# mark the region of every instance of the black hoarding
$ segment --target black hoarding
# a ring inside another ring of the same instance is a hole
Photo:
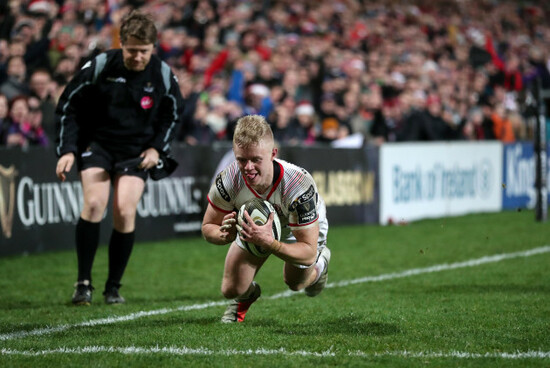
[[[17,148],[0,148],[0,255],[31,253],[63,249],[72,249],[74,245],[74,228],[82,208],[82,188],[74,168],[64,183],[60,182],[55,175],[56,158],[52,150],[38,147],[31,147],[25,150]],[[206,196],[215,174],[233,159],[230,144],[216,146],[175,146],[172,151],[180,165],[172,176],[158,181],[148,180],[143,196],[139,204],[136,222],[136,237],[138,241],[159,240],[190,234],[198,235],[203,214],[207,204]],[[327,204],[329,224],[377,223],[379,203],[378,194],[378,149],[373,147],[358,149],[338,149],[314,147],[281,147],[279,157],[303,167],[311,172]],[[101,228],[101,243],[106,244],[112,228],[111,202],[109,203]]]
[[[327,204],[327,214],[330,224],[347,224],[378,223],[379,202],[378,175],[378,147],[368,146],[360,149],[335,149],[319,147],[287,147],[281,150],[281,157],[306,169],[311,173],[315,180],[319,191]]]
[[[75,169],[70,172],[65,182],[60,182],[55,175],[56,158],[52,151],[37,147],[31,147],[27,150],[0,148],[0,216],[1,222],[0,255],[30,253],[61,249],[71,249],[74,245],[74,226],[79,218],[82,207],[82,188]],[[173,149],[179,165],[172,176],[156,182],[149,179],[142,198],[138,206],[138,215],[136,221],[136,236],[140,241],[164,239],[188,233],[199,234],[200,224],[206,203],[206,195],[210,185],[212,173],[226,150],[220,150],[210,147],[190,147],[178,146]],[[111,232],[112,222],[111,199],[101,226],[101,242],[106,243]]]

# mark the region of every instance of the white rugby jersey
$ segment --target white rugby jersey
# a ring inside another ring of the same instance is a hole
[[[318,192],[316,185],[312,177],[304,168],[276,158],[273,162],[274,168],[274,174],[272,186],[263,194],[257,193],[246,181],[238,167],[237,161],[234,161],[217,175],[210,189],[207,199],[214,208],[225,213],[236,211],[246,202],[255,197],[269,201],[275,208],[280,219],[282,230],[281,240],[289,242],[296,241],[290,230],[305,228],[317,222],[319,223],[319,246],[325,245],[328,228],[328,221],[326,215],[326,207],[324,201]]]

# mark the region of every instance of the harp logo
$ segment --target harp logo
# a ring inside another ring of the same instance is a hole
[[[0,221],[3,235],[7,238],[11,238],[12,234],[13,217],[14,213],[15,199],[15,178],[18,174],[13,165],[7,168],[0,165]]]

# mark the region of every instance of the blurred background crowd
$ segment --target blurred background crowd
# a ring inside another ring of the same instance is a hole
[[[272,126],[277,140],[282,144],[307,145],[347,142],[354,144],[380,144],[389,141],[478,140],[494,139],[509,142],[531,139],[533,133],[532,110],[529,93],[538,82],[544,88],[550,88],[550,6],[546,1],[452,0],[385,1],[352,0],[8,0],[0,2],[0,144],[9,146],[52,145],[55,137],[54,112],[57,100],[67,83],[84,63],[102,51],[119,47],[118,28],[121,18],[132,9],[138,8],[154,17],[159,31],[156,53],[172,67],[177,76],[186,105],[178,140],[193,145],[232,140],[232,128],[240,116],[251,113],[264,115]]]

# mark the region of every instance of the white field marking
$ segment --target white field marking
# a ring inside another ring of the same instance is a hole
[[[530,350],[526,352],[515,351],[517,352],[496,352],[474,353],[460,351],[438,352],[432,352],[428,351],[424,352],[404,351],[390,351],[382,352],[366,353],[359,351],[348,352],[348,356],[373,357],[386,357],[391,356],[395,357],[426,358],[450,358],[473,359],[477,359],[488,358],[492,359],[496,358],[507,359],[550,359],[550,352],[538,351]]]
[[[550,252],[550,246],[545,246],[523,251],[487,256],[476,259],[448,264],[443,264],[422,268],[412,269],[400,272],[360,278],[351,280],[326,284],[326,288],[339,287],[343,287],[355,284],[370,282],[377,282],[394,279],[407,277],[422,274],[437,272],[462,268],[477,266],[484,264],[499,262],[503,260],[536,255]]]
[[[309,356],[322,357],[335,356],[335,353],[328,351],[321,352],[301,351],[303,350],[288,351],[284,348],[274,349],[259,349],[237,350],[233,349],[221,350],[212,350],[208,348],[201,347],[197,348],[179,347],[149,347],[145,348],[132,346],[128,347],[120,347],[90,346],[86,347],[68,348],[64,347],[55,349],[41,350],[23,350],[1,349],[1,355],[42,356],[56,354],[71,354],[78,355],[94,353],[116,353],[132,355],[143,354],[191,355],[221,355],[225,356],[248,355],[275,355],[298,356]]]
[[[228,304],[228,301],[220,301],[218,302],[211,302],[186,306],[182,306],[175,308],[166,308],[148,311],[142,311],[122,316],[114,317],[110,317],[87,321],[71,325],[66,324],[53,327],[48,327],[36,329],[28,331],[18,331],[0,335],[0,341],[10,340],[17,338],[24,338],[30,336],[39,336],[63,331],[71,328],[80,327],[85,327],[101,325],[106,325],[121,322],[135,320],[144,317],[166,314],[179,311],[184,311],[205,309],[210,307],[221,306]]]
[[[359,351],[335,352],[331,349],[319,352],[302,350],[288,351],[284,348],[274,349],[254,349],[242,350],[230,349],[214,350],[203,347],[196,348],[180,347],[137,347],[133,346],[123,347],[88,346],[84,347],[71,348],[63,347],[55,349],[41,350],[26,350],[0,349],[1,355],[38,356],[61,354],[81,355],[101,353],[135,355],[150,355],[161,354],[179,356],[210,356],[214,355],[229,356],[267,356],[271,355],[317,357],[341,357],[345,356],[367,358],[390,357],[417,358],[431,358],[488,359],[550,359],[550,352],[541,351],[511,352],[496,352],[474,353],[459,351],[440,352],[422,351],[418,352],[410,351],[365,352]]]
[[[329,283],[325,286],[326,288],[343,287],[363,283],[378,282],[407,277],[422,274],[438,272],[462,268],[478,266],[483,264],[499,262],[503,260],[536,255],[550,252],[550,246],[544,246],[524,251],[487,256],[476,259],[448,264],[441,264],[429,267],[412,269],[394,273],[384,274],[376,276],[369,276],[355,279]],[[290,296],[300,292],[286,291],[267,298],[268,299],[276,299]]]
[[[503,260],[536,255],[550,252],[550,246],[544,246],[525,251],[487,256],[462,262],[447,264],[443,264],[422,268],[412,269],[396,273],[383,274],[378,276],[372,276],[326,284],[326,288],[340,287],[344,287],[361,283],[377,282],[423,274],[476,266],[489,263],[499,262]],[[206,309],[212,307],[227,305],[228,301],[218,301],[179,307],[175,308],[166,308],[149,311],[142,311],[123,316],[98,319],[70,325],[66,324],[53,327],[48,327],[25,331],[17,331],[0,335],[0,341],[4,341],[31,336],[39,336],[67,330],[72,328],[111,324],[121,322],[135,320],[140,318],[177,312],[185,311]],[[268,297],[265,299],[276,299],[289,297],[302,292],[286,291]]]

